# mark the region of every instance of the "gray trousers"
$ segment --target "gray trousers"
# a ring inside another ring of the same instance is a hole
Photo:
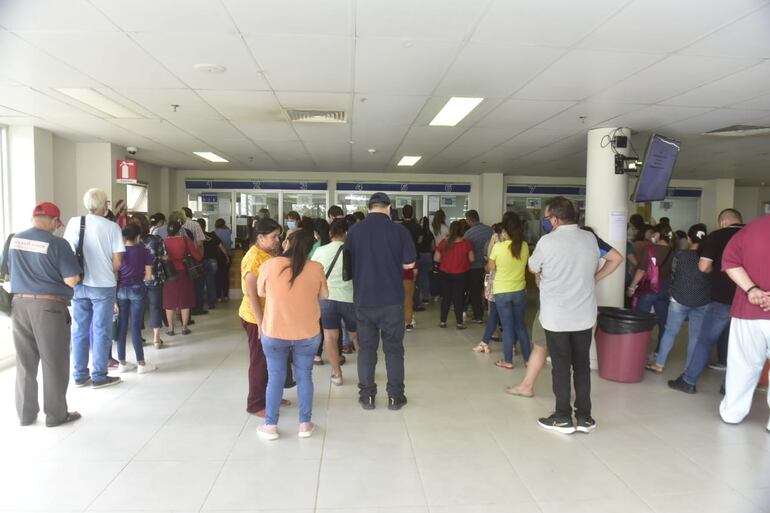
[[[17,374],[15,398],[18,417],[22,423],[34,421],[39,411],[37,374],[39,365],[42,360],[44,396],[44,410],[47,422],[56,423],[63,421],[67,416],[66,394],[69,381],[70,359],[70,329],[71,319],[67,306],[63,303],[52,300],[20,298],[13,298],[12,313],[12,328],[17,361]]]

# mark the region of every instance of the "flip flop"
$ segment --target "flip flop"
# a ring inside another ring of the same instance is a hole
[[[535,394],[526,395],[528,394],[523,394],[517,391],[515,387],[506,387],[504,391],[506,393],[510,395],[515,396],[526,398],[533,398]]]
[[[647,364],[646,366],[645,364],[645,369],[654,373],[658,374],[662,374],[664,371],[664,367],[662,367],[656,364]]]
[[[495,366],[508,370],[512,370],[514,367],[512,363],[510,364],[505,362],[501,360],[499,360],[494,363]]]

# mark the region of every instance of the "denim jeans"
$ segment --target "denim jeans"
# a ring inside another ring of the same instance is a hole
[[[642,294],[638,300],[636,310],[643,312],[650,312],[653,308],[656,316],[656,323],[659,327],[658,350],[665,332],[665,328],[667,320],[669,301],[669,282],[661,281],[658,293]]]
[[[153,329],[162,327],[164,311],[163,312],[162,297],[163,285],[155,286],[147,287],[147,300],[149,307],[149,327]]]
[[[707,305],[703,321],[700,332],[701,335],[696,345],[690,362],[687,366],[684,373],[683,378],[688,384],[695,385],[701,374],[707,365],[714,347],[717,343],[723,331],[730,323],[730,313],[731,305],[713,301]]]
[[[510,363],[513,361],[513,348],[516,338],[519,341],[524,361],[528,361],[531,351],[531,347],[529,335],[526,328],[525,315],[527,300],[526,290],[523,290],[514,292],[495,294],[495,301],[497,310],[502,326],[504,361]]]
[[[203,262],[205,273],[205,277],[206,297],[209,308],[215,308],[217,297],[217,282],[218,264],[216,259],[204,259]]]
[[[485,331],[483,336],[481,340],[485,343],[489,344],[492,336],[497,328],[499,321],[499,316],[497,308],[495,301],[489,301],[489,315]]]
[[[433,253],[422,252],[419,254],[418,267],[417,285],[422,302],[423,301],[430,301],[431,297],[431,282],[430,280],[433,263]]]
[[[299,422],[310,422],[312,415],[312,408],[314,388],[312,380],[313,360],[318,346],[321,342],[320,334],[314,337],[298,340],[286,340],[269,337],[263,333],[261,338],[262,346],[266,357],[268,370],[268,382],[266,396],[266,403],[265,424],[274,425],[278,424],[280,404],[282,398],[287,369],[288,358],[290,351],[293,352],[293,361],[298,391],[299,407]]]
[[[112,317],[116,291],[116,287],[92,287],[84,285],[77,285],[74,290],[74,294],[72,302],[72,326],[71,330],[72,342],[73,378],[77,381],[83,381],[89,377],[89,342],[91,342],[93,354],[93,369],[90,376],[94,382],[104,381],[108,368],[108,360],[111,348]]]
[[[661,341],[656,362],[659,366],[665,366],[668,355],[673,347],[676,338],[685,320],[689,319],[688,330],[688,347],[687,351],[686,368],[690,364],[701,330],[705,315],[707,305],[696,307],[690,307],[681,304],[672,299],[669,305],[664,335]]]
[[[117,291],[118,306],[119,310],[117,348],[117,355],[120,362],[126,361],[126,341],[128,329],[130,328],[133,346],[137,362],[144,362],[144,357],[142,337],[142,327],[144,315],[144,308],[146,288],[142,283],[125,287],[119,287]]]

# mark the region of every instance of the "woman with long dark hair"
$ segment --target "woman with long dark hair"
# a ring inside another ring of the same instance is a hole
[[[153,331],[153,343],[157,349],[162,347],[163,341],[160,337],[160,332],[163,320],[163,312],[162,293],[163,289],[162,268],[163,263],[167,258],[167,253],[164,242],[159,236],[150,234],[150,222],[144,214],[137,213],[132,216],[131,222],[140,226],[140,244],[148,250],[152,257],[152,280],[145,283],[147,290],[147,297],[149,308],[149,326]]]
[[[430,281],[433,262],[433,255],[436,245],[434,236],[431,230],[430,223],[427,216],[422,218],[420,228],[420,234],[417,245],[418,257],[418,276],[417,274],[419,296],[422,303],[429,303],[431,298],[430,285]]]
[[[188,327],[191,309],[195,307],[195,292],[193,282],[187,272],[182,259],[188,254],[196,261],[202,260],[203,256],[199,251],[195,243],[183,234],[182,220],[185,216],[180,212],[174,212],[169,216],[168,229],[168,236],[164,241],[168,254],[168,258],[173,264],[177,274],[176,279],[164,282],[163,293],[163,306],[166,311],[168,326],[167,336],[174,336],[174,311],[179,310],[181,314],[182,326],[181,334],[186,335],[191,334]]]
[[[278,439],[277,423],[287,370],[287,357],[292,352],[298,390],[299,408],[299,437],[305,438],[311,436],[314,430],[312,421],[313,384],[312,380],[313,358],[321,338],[320,327],[318,321],[321,315],[319,301],[328,298],[328,289],[322,264],[309,260],[310,252],[315,241],[312,233],[303,229],[292,233],[288,238],[287,248],[281,256],[269,260],[261,266],[257,280],[258,295],[267,299],[261,326],[261,337],[268,368],[265,421],[258,429],[258,434],[266,440]]]
[[[437,244],[446,238],[449,234],[449,229],[446,223],[446,215],[443,210],[439,209],[434,214],[433,219],[431,223],[432,232],[434,237]]]
[[[221,241],[226,251],[226,255],[218,255],[218,270],[216,278],[216,296],[218,302],[229,301],[229,277],[230,265],[232,257],[232,248],[233,244],[232,237],[232,231],[227,225],[224,219],[220,218],[215,221],[215,228],[214,232]]]
[[[434,254],[434,261],[438,262],[443,286],[441,309],[440,327],[445,328],[451,303],[454,307],[457,329],[465,329],[466,327],[463,321],[464,295],[466,282],[471,263],[475,259],[472,243],[462,238],[462,224],[458,221],[453,221],[450,226],[448,237],[439,243]]]
[[[495,303],[502,326],[504,358],[495,363],[496,366],[507,369],[513,369],[513,347],[516,339],[518,338],[525,363],[529,358],[531,349],[529,335],[526,328],[525,315],[527,301],[525,272],[529,254],[528,244],[524,240],[523,224],[517,214],[507,211],[502,220],[502,228],[508,240],[496,243],[491,252],[487,266],[487,271],[495,273],[493,288]]]

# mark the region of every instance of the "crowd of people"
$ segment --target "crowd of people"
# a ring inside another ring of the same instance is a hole
[[[259,436],[269,441],[279,437],[278,424],[284,389],[297,386],[300,437],[312,436],[313,367],[329,362],[332,385],[342,387],[345,356],[357,351],[358,402],[364,410],[376,409],[378,389],[375,374],[380,343],[385,353],[387,408],[395,411],[405,406],[404,335],[416,329],[415,314],[440,301],[438,326],[445,329],[452,311],[457,330],[466,330],[468,322],[486,326],[474,353],[491,354],[494,341],[502,341],[502,355],[493,365],[504,370],[514,369],[517,351],[527,368],[523,380],[504,391],[518,397],[533,397],[535,381],[551,355],[554,413],[538,420],[540,427],[565,434],[594,431],[589,353],[597,314],[596,284],[625,264],[628,307],[655,314],[658,336],[646,368],[661,374],[680,330],[687,319],[689,338],[684,372],[668,386],[692,394],[715,346],[726,339],[731,349],[720,356],[727,370],[720,411],[725,422],[740,422],[749,411],[753,391],[770,350],[770,266],[766,266],[770,240],[770,215],[744,226],[739,211],[730,208],[719,214],[720,229],[710,234],[703,223],[675,233],[666,217],[652,227],[636,213],[630,220],[626,247],[613,248],[580,222],[580,212],[571,200],[555,197],[544,205],[541,238],[531,248],[526,223],[514,212],[506,212],[499,223],[487,227],[474,209],[450,221],[442,210],[417,220],[411,204],[395,210],[385,192],[371,195],[366,213],[346,214],[339,205],[328,208],[326,219],[311,219],[291,210],[281,224],[263,210],[249,228],[251,237],[240,264],[242,298],[238,312],[249,346],[247,412],[264,419],[258,428]],[[81,414],[67,409],[71,341],[72,377],[75,387],[104,388],[121,382],[108,371],[145,373],[158,370],[144,355],[143,326],[152,329],[154,347],[162,349],[165,337],[190,334],[194,318],[229,300],[229,271],[235,241],[224,219],[217,220],[213,232],[188,209],[149,216],[126,213],[122,204],[111,213],[106,192],[91,188],[82,199],[88,214],[70,219],[60,239],[53,234],[61,225],[59,209],[49,202],[35,206],[32,228],[9,237],[2,259],[12,279],[14,340],[17,350],[17,412],[22,426],[35,423],[38,413],[36,368],[42,359],[46,424],[53,426],[77,420]],[[540,308],[530,329],[526,314],[530,295],[537,288]],[[126,344],[130,331],[135,361],[128,360]]]

